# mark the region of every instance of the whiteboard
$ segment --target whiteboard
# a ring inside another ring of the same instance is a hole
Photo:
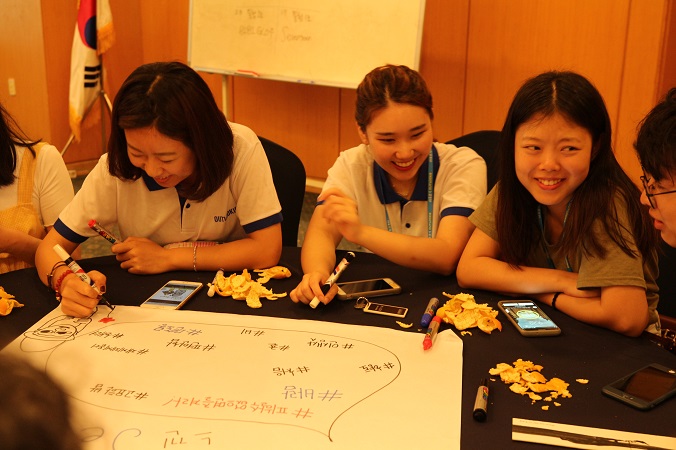
[[[330,86],[355,88],[367,73],[376,67],[386,64],[403,64],[418,71],[423,27],[425,0],[191,0],[189,27],[188,61],[193,68],[200,71]]]
[[[1,351],[24,357],[59,382],[72,399],[74,428],[82,433],[84,450],[122,449],[127,450],[168,449],[194,450],[231,448],[289,450],[301,449],[332,450],[422,448],[460,449],[463,341],[451,330],[440,331],[431,350],[422,350],[423,334],[383,328],[270,317],[116,306],[114,310],[99,307],[90,317],[79,319],[64,315],[58,307]],[[433,423],[443,424],[441,432],[430,432]],[[442,389],[431,389],[436,379],[444,381]]]

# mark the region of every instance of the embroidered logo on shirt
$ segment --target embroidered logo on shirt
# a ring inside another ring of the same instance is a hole
[[[225,222],[229,216],[236,213],[236,207],[228,210],[226,215],[224,216],[214,216],[214,221],[218,223],[219,222]]]

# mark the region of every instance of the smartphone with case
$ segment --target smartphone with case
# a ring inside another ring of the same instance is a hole
[[[658,364],[650,364],[627,375],[614,382],[607,385],[602,388],[602,392],[606,395],[641,410],[647,410],[652,408],[676,394],[676,371]]]
[[[522,335],[530,337],[539,336],[553,336],[558,335],[562,332],[559,327],[544,313],[534,301],[518,299],[520,300],[507,300],[498,302],[498,307],[507,317]]]
[[[401,292],[401,287],[390,278],[378,278],[374,279],[370,279],[347,282],[337,282],[338,290],[337,298],[343,300],[356,299],[360,297],[366,297],[368,298],[396,294]]]
[[[202,288],[203,283],[199,282],[184,281],[178,280],[171,280],[159,289],[150,297],[139,306],[143,307],[161,309],[179,309]]]

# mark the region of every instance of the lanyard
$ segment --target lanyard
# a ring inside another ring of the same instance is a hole
[[[433,206],[433,152],[431,149],[428,156],[427,202],[427,212],[428,234],[428,238],[432,238]],[[387,227],[388,231],[392,232],[391,222],[387,210],[387,205],[384,205]]]
[[[545,252],[549,267],[556,270],[556,267],[550,255],[548,248],[548,243],[546,239],[545,232],[545,228],[544,219],[542,211],[542,206],[540,203],[537,208],[538,222],[542,235],[543,244],[543,248]],[[563,229],[561,237],[562,239],[565,232],[565,227],[568,217],[572,200],[572,198],[567,204],[563,222]],[[573,271],[568,259],[568,256],[565,256],[566,270],[569,272],[573,272]]]

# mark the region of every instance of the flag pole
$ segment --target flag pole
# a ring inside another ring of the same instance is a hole
[[[102,149],[102,153],[105,153],[107,145],[106,138],[106,132],[104,120],[105,112],[107,108],[108,113],[112,115],[112,105],[110,99],[103,86],[103,55],[99,55],[101,68],[100,73],[100,89],[96,97],[92,101],[85,111],[82,120],[85,119],[95,104],[97,99],[100,99],[101,115]],[[60,153],[62,157],[73,142],[75,137],[74,133],[71,132],[70,136]]]
[[[100,78],[100,88],[99,95],[101,112],[101,116],[100,118],[101,122],[102,142],[102,153],[105,153],[107,149],[106,134],[106,129],[104,121],[104,117],[106,108],[112,119],[112,106],[109,98],[104,88],[104,80],[103,53],[99,56],[101,65]]]

